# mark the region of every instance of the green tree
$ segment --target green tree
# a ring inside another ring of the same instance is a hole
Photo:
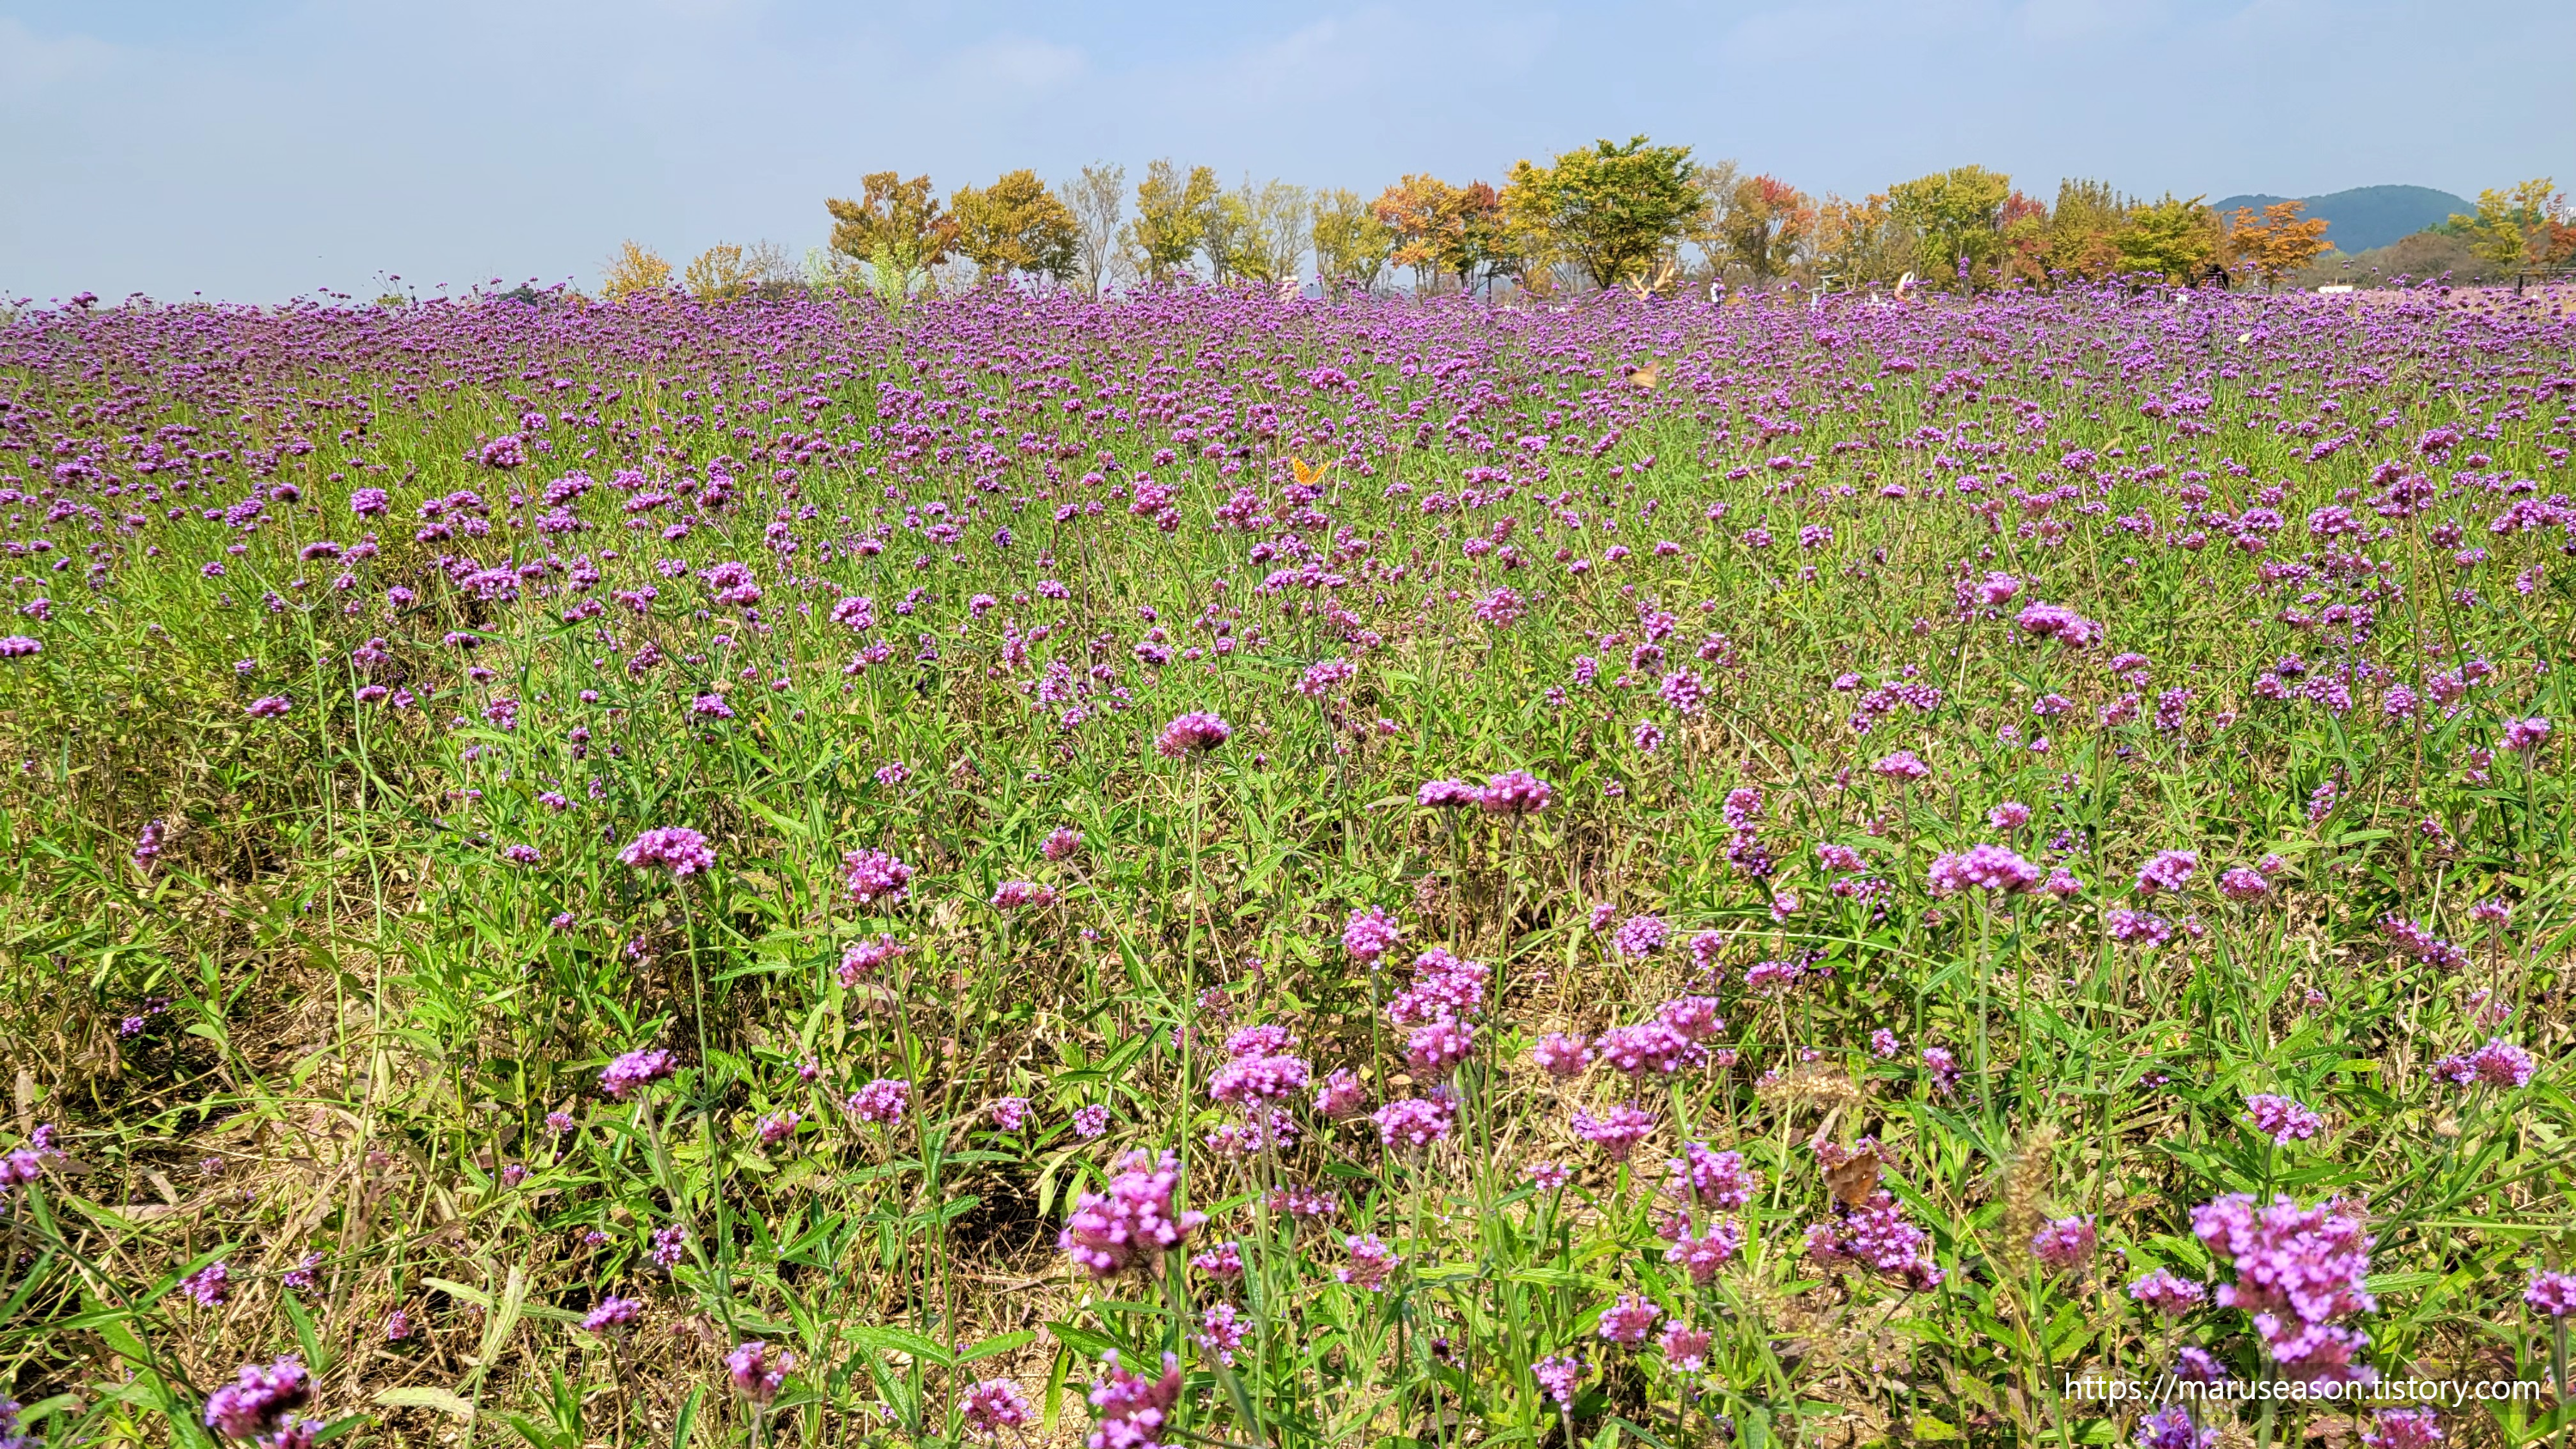
[[[1371,204],[1347,188],[1318,192],[1313,205],[1312,246],[1324,286],[1330,294],[1365,293],[1374,288],[1390,259],[1395,241],[1393,232],[1378,218]]]
[[[2205,276],[2220,254],[2223,236],[2216,214],[2199,196],[2181,201],[2168,193],[2160,201],[2131,208],[2126,224],[2113,239],[2122,272],[2155,274],[2187,284]]]
[[[1971,164],[1893,185],[1887,195],[1892,218],[1917,233],[1919,260],[1925,276],[1942,279],[1955,277],[1963,260],[1971,266],[1991,267],[1999,252],[2001,214],[2010,190],[2010,177]]]
[[[1219,279],[1233,277],[1273,285],[1297,276],[1308,243],[1310,199],[1307,189],[1274,179],[1256,190],[1247,179],[1238,189],[1218,198],[1203,246]]]
[[[1127,231],[1143,262],[1147,279],[1158,282],[1186,264],[1200,250],[1220,188],[1212,168],[1195,166],[1185,177],[1169,159],[1159,159],[1149,165],[1146,177],[1137,188],[1138,215]]]
[[[982,281],[1017,272],[1063,281],[1075,274],[1081,233],[1075,215],[1030,169],[1008,172],[986,189],[962,188],[952,195],[950,206],[957,225],[956,249],[978,265]]]
[[[2055,206],[2049,212],[2040,236],[2038,256],[2046,271],[2079,278],[2098,279],[2112,274],[2121,265],[2121,255],[2115,243],[2135,205],[2106,183],[2080,179],[2062,181]]]
[[[1678,242],[1691,234],[1704,209],[1704,199],[1692,183],[1695,172],[1687,147],[1654,146],[1642,134],[1621,145],[1600,139],[1593,148],[1564,152],[1544,169],[1524,160],[1514,167],[1506,193],[1506,208],[1539,221],[1568,257],[1577,262],[1599,287],[1607,288],[1629,278],[1647,276]]]
[[[907,181],[891,170],[863,176],[863,196],[859,202],[831,198],[825,205],[835,221],[830,239],[833,249],[866,264],[877,274],[879,290],[891,287],[907,295],[915,279],[946,259],[958,233],[955,221],[944,213],[926,174]]]

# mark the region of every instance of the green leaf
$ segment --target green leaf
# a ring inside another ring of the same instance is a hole
[[[961,1366],[994,1355],[1013,1351],[1033,1341],[1036,1335],[1029,1331],[1018,1331],[987,1340],[957,1354],[954,1363]]]
[[[705,1393],[704,1386],[692,1390],[680,1409],[674,1425],[672,1449],[687,1449],[697,1415]]]
[[[884,1326],[854,1326],[847,1331],[847,1337],[863,1346],[878,1352],[900,1352],[922,1362],[943,1368],[953,1367],[954,1361],[948,1351],[929,1339],[908,1330]]]
[[[79,1408],[82,1402],[77,1394],[63,1393],[40,1400],[21,1409],[19,1415],[22,1424],[32,1424],[59,1412]]]
[[[1045,1326],[1052,1337],[1065,1346],[1095,1360],[1119,1347],[1115,1341],[1095,1331],[1056,1321],[1048,1321]]]
[[[295,1296],[290,1293],[281,1295],[280,1302],[290,1320],[292,1328],[307,1365],[317,1377],[328,1373],[332,1363],[319,1340],[315,1325],[309,1313]]]
[[[421,1280],[428,1286],[457,1299],[488,1310],[493,1307],[493,1298],[486,1291],[447,1279],[431,1276]]]

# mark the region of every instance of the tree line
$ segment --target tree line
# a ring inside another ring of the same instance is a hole
[[[868,290],[895,306],[925,290],[1007,282],[1100,294],[1181,279],[1300,288],[1310,281],[1337,297],[1408,285],[1416,293],[1509,289],[1536,296],[1622,287],[1642,295],[1704,285],[1852,290],[1922,285],[1963,291],[2131,276],[2187,282],[2251,280],[2274,286],[2327,254],[2326,225],[2293,201],[2222,216],[2198,197],[2133,198],[2098,180],[2063,180],[2051,202],[2023,193],[2007,174],[1971,164],[1907,180],[1861,198],[1815,197],[1782,180],[1638,136],[1515,163],[1497,184],[1407,174],[1371,199],[1345,188],[1312,189],[1279,180],[1225,186],[1212,168],[1154,160],[1131,187],[1125,167],[1104,162],[1052,186],[1026,168],[940,196],[927,175],[865,174],[858,199],[829,198],[830,243],[796,260],[775,244],[719,244],[688,263],[675,284],[708,299],[773,288]],[[2576,233],[2564,195],[2543,178],[2480,194],[2476,216],[2454,216],[2446,229],[2479,257],[2508,272],[2576,261]],[[670,263],[630,240],[608,266],[605,289],[612,297],[675,286]]]

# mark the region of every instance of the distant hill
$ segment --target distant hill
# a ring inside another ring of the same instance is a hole
[[[2435,189],[2415,186],[2386,185],[2356,188],[2323,196],[2304,198],[2306,216],[2328,220],[2327,241],[2347,255],[2391,244],[2400,238],[2446,221],[2452,213],[2473,214],[2474,205],[2461,197]],[[2248,193],[2219,200],[2212,204],[2223,218],[2241,207],[2256,209],[2293,198]]]

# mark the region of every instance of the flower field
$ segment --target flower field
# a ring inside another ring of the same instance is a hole
[[[2440,292],[2273,298],[2110,288],[1911,302],[1324,302],[1201,288],[1099,302],[986,290],[888,318],[858,300],[60,309],[0,324],[0,705],[9,1260],[0,1293],[9,1428],[51,1442],[1201,1445],[2536,1444],[2560,1436],[2575,1257],[2569,991],[2576,904],[2565,661],[2576,632],[2576,295]],[[2428,1407],[2386,1392],[2416,1378],[2522,1388]]]

